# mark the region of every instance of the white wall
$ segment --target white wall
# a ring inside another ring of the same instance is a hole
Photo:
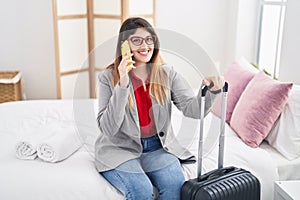
[[[25,92],[28,99],[56,98],[55,64],[54,49],[53,23],[52,12],[52,0],[28,0],[24,1],[16,0],[10,0],[8,1],[2,1],[0,9],[0,25],[1,29],[0,36],[0,66],[1,70],[20,70],[23,75],[23,91]]]
[[[222,68],[225,68],[235,59],[236,55],[236,47],[237,37],[238,31],[237,33],[238,22],[238,18],[237,20],[238,14],[239,0],[232,0],[228,2],[226,24],[226,34],[225,43],[226,49],[224,52],[224,67]]]
[[[1,70],[6,69],[12,70],[17,69],[23,73],[23,89],[28,99],[56,98],[55,64],[52,7],[52,0],[29,0],[25,1],[11,0],[5,2],[5,6],[1,6],[0,18],[1,22],[0,26],[6,28],[1,30],[0,61]],[[228,11],[226,2],[222,0],[205,1],[203,0],[189,0],[183,1],[163,0],[157,1],[157,27],[176,31],[192,39],[205,49],[211,58],[222,66],[225,59],[224,52],[226,51],[227,17]]]
[[[228,65],[233,61],[238,59],[242,56],[246,57],[249,61],[255,62],[255,56],[256,41],[258,17],[259,0],[232,0],[228,1],[218,0],[207,1],[201,0],[187,0],[182,3],[182,1],[160,0],[157,3],[157,26],[160,28],[167,28],[171,30],[177,31],[189,37],[203,47],[214,62],[219,63],[219,71],[221,74]]]
[[[223,64],[225,59],[224,57],[224,53],[226,50],[225,43],[226,45],[227,25],[227,13],[228,15],[227,6],[227,2],[223,0],[214,0],[210,1],[200,0],[187,0],[183,1],[165,0],[159,0],[157,3],[157,28],[169,29],[185,35],[193,40],[201,46],[215,62]],[[180,48],[180,40],[179,42],[178,48]]]
[[[286,81],[292,81],[295,83],[300,84],[300,66],[299,62],[300,42],[300,14],[300,0],[288,0],[287,5],[283,35],[280,66],[279,75],[279,80]]]
[[[230,0],[228,11],[227,29],[228,33],[226,41],[226,47],[228,51],[225,52],[225,66],[227,66],[230,62],[243,56],[248,60],[255,63],[255,58],[257,39],[258,18],[259,6],[259,1],[247,0]],[[284,81],[289,81],[300,84],[300,71],[298,57],[300,50],[300,22],[299,17],[300,1],[294,0],[288,0],[287,5],[283,35],[279,76],[279,80]]]
[[[206,1],[204,0],[187,0],[183,1],[165,0],[159,0],[157,3],[157,27],[159,28],[172,30],[182,34],[193,40],[206,50],[208,54],[214,61],[220,63],[220,72],[233,61],[243,55],[250,61],[254,61],[254,57],[256,40],[256,29],[258,6],[259,0],[233,0],[229,1],[217,0]],[[1,70],[6,69],[10,70],[19,69],[23,74],[23,90],[26,94],[28,99],[56,98],[55,62],[54,49],[54,43],[52,9],[52,0],[29,0],[25,1],[11,0],[3,2],[0,8],[0,24],[1,28],[0,37],[0,66]],[[300,40],[299,42],[300,29],[298,11],[300,7],[298,0],[289,0],[286,18],[285,30],[283,34],[282,54],[280,76],[280,80],[291,80],[299,83],[298,68],[297,53],[300,52]]]
[[[230,1],[231,3],[235,2],[233,6],[232,13],[236,15],[228,20],[229,23],[234,23],[235,21],[235,26],[229,29],[229,38],[231,34],[230,31],[234,30],[235,32],[232,42],[234,43],[230,44],[227,39],[227,47],[233,46],[233,51],[228,52],[233,53],[233,57],[227,56],[227,62],[231,62],[238,59],[242,56],[251,62],[255,61],[256,46],[257,40],[258,25],[259,17],[258,19],[259,11],[259,1],[251,0],[236,0],[234,1]]]

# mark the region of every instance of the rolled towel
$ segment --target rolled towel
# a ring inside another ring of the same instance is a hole
[[[28,160],[32,160],[36,158],[37,156],[37,146],[34,144],[27,141],[22,141],[18,143],[17,144],[15,148],[16,152],[16,156],[20,159]]]
[[[77,131],[75,126],[66,126],[64,127],[59,127],[59,128],[54,135],[46,140],[43,141],[43,143],[39,144],[37,148],[37,154],[40,159],[44,161],[51,162],[56,162],[61,161],[69,157],[70,156],[79,149],[82,145],[78,135],[77,136]]]
[[[15,148],[17,158],[27,160],[32,160],[36,158],[37,156],[37,148],[39,143],[54,134],[55,128],[57,127],[57,123],[52,122],[33,129],[28,132],[23,132],[24,136],[16,145]]]

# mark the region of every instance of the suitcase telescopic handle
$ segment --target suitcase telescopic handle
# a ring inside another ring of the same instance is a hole
[[[223,92],[222,99],[222,105],[221,118],[220,129],[219,144],[219,148],[218,167],[219,169],[223,167],[224,147],[225,128],[226,112],[227,102],[228,84],[226,81],[222,89],[222,94]],[[198,179],[200,178],[201,174],[202,167],[203,141],[203,129],[204,125],[205,97],[208,90],[213,87],[213,83],[208,86],[203,86],[201,90],[201,98],[200,119],[200,135],[198,147],[198,165],[197,169],[198,171],[197,175]]]
[[[204,85],[201,90],[201,96],[204,97],[205,97],[206,94],[208,90],[214,86],[214,84],[212,81],[209,86]],[[215,92],[218,93],[222,91],[223,92],[228,92],[228,84],[229,83],[225,82],[223,88]]]

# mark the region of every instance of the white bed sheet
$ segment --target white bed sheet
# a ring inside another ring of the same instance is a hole
[[[96,124],[95,117],[97,106],[97,100],[37,100],[35,101],[25,101],[0,104],[0,199],[8,199],[12,200],[19,199],[60,200],[58,199],[69,200],[84,199],[88,200],[105,199],[124,199],[104,178],[99,175],[94,166],[93,145],[99,131]],[[27,161],[20,160],[16,158],[14,150],[15,144],[27,134],[31,133],[33,129],[41,126],[46,123],[57,121],[76,121],[77,127],[84,142],[85,146],[64,161],[57,163],[47,163],[39,160]],[[249,170],[259,178],[262,186],[262,200],[272,199],[274,181],[278,180],[278,176],[275,164],[272,157],[265,149],[261,148],[254,149],[246,145],[240,140],[229,126],[226,126],[225,152],[224,165],[227,166],[231,165],[244,168]],[[211,113],[206,117],[205,124],[203,172],[214,169],[217,165],[218,138],[219,128],[219,119]],[[181,114],[178,110],[174,109],[172,120],[175,132],[179,141],[197,155],[199,128],[198,120],[185,118]],[[183,166],[187,177],[196,177],[196,164]]]
[[[268,152],[274,161],[276,166],[277,166],[277,169],[280,181],[289,180],[300,180],[300,157],[293,160],[289,160],[285,158],[282,154],[275,149],[266,142],[263,142],[261,146],[259,147],[261,148]]]
[[[33,129],[42,125],[50,121],[61,120],[70,121],[74,120],[73,100],[62,100],[64,101],[53,100],[45,101],[27,101],[15,103],[0,104],[0,195],[0,199],[19,200],[19,199],[54,200],[77,200],[124,199],[103,177],[99,175],[94,166],[94,159],[90,144],[84,146],[66,160],[56,163],[50,163],[44,162],[38,159],[34,160],[19,160],[15,155],[15,144],[27,134],[30,134]],[[85,100],[74,103],[78,106],[88,107],[92,108],[94,100]],[[90,120],[88,115],[82,115],[82,128]],[[95,126],[85,128],[91,133]],[[88,142],[92,141],[94,136],[90,135]]]
[[[66,160],[58,163],[48,163],[38,160],[28,160],[24,161],[16,158],[14,152],[14,146],[17,140],[9,135],[1,135],[0,148],[1,153],[0,156],[1,163],[0,168],[0,199],[18,200],[22,199],[51,200],[77,200],[88,199],[86,200],[107,199],[123,199],[121,195],[102,178],[97,172],[94,167],[92,156],[83,148],[82,148]]]

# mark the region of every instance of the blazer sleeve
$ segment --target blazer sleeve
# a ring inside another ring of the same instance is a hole
[[[125,109],[128,99],[129,92],[129,88],[121,88],[118,82],[113,89],[111,78],[106,71],[99,75],[99,100],[98,98],[99,106],[99,110],[97,118],[98,125],[101,132],[105,134],[109,134],[113,135],[117,133],[123,121],[125,114]]]
[[[174,70],[172,69],[170,72],[171,84],[170,82],[171,94],[171,99],[176,107],[180,110],[182,111],[183,115],[189,117],[197,119],[201,118],[200,117],[201,96],[201,92],[200,88],[197,95],[195,95],[192,89],[185,79],[178,73]],[[207,92],[206,94],[205,113],[206,116],[209,112],[213,102],[217,95],[210,92]],[[199,79],[199,86],[201,82]]]

